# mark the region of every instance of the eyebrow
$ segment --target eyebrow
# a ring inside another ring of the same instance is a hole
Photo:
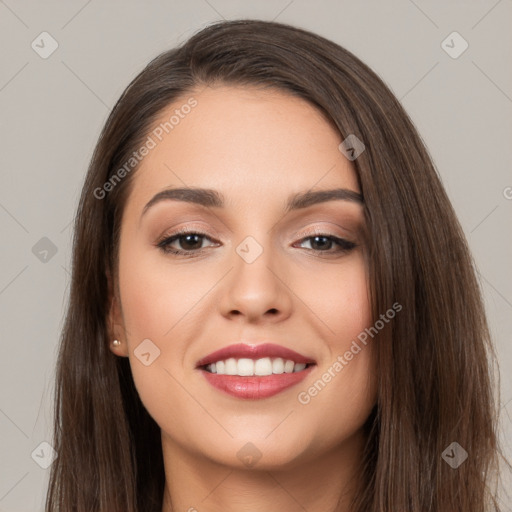
[[[141,217],[154,205],[162,201],[172,200],[192,203],[208,207],[223,208],[225,204],[224,196],[219,192],[213,189],[190,187],[186,188],[178,188],[166,189],[156,194],[145,206],[142,212]],[[334,200],[340,200],[363,204],[363,196],[359,193],[352,190],[341,188],[312,191],[311,190],[294,194],[288,199],[285,209],[285,213],[295,210],[309,207],[316,204]]]

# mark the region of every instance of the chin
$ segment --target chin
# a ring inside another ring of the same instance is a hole
[[[266,433],[258,438],[246,436],[215,446],[215,452],[209,447],[205,449],[204,454],[214,463],[238,469],[244,469],[254,471],[270,471],[290,469],[302,463],[312,455],[304,443],[304,438],[299,435],[295,436],[287,436],[287,443],[279,439],[271,441],[265,438]]]

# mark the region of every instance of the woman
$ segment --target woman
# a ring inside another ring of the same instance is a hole
[[[54,447],[59,455],[52,468],[46,511],[191,511],[294,510],[352,512],[479,512],[499,509],[493,490],[497,473],[496,403],[493,398],[489,359],[493,355],[480,294],[465,238],[423,143],[400,104],[375,73],[345,49],[308,31],[277,23],[243,19],[209,25],[181,46],[156,57],[130,84],[110,114],[90,163],[76,219],[71,291],[58,362]]]

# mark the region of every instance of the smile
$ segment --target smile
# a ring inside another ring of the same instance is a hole
[[[199,361],[196,367],[202,372],[208,383],[217,389],[237,398],[246,399],[260,399],[273,396],[299,383],[307,376],[311,369],[316,364],[314,360],[282,346],[271,344],[252,345],[240,344],[235,344],[215,352]]]

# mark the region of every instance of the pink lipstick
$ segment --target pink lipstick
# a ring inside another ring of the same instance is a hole
[[[237,398],[246,399],[261,399],[275,395],[302,381],[310,372],[312,368],[316,363],[314,359],[282,346],[268,343],[256,345],[250,345],[238,343],[216,351],[201,359],[196,366],[203,374],[208,382],[217,389]]]

